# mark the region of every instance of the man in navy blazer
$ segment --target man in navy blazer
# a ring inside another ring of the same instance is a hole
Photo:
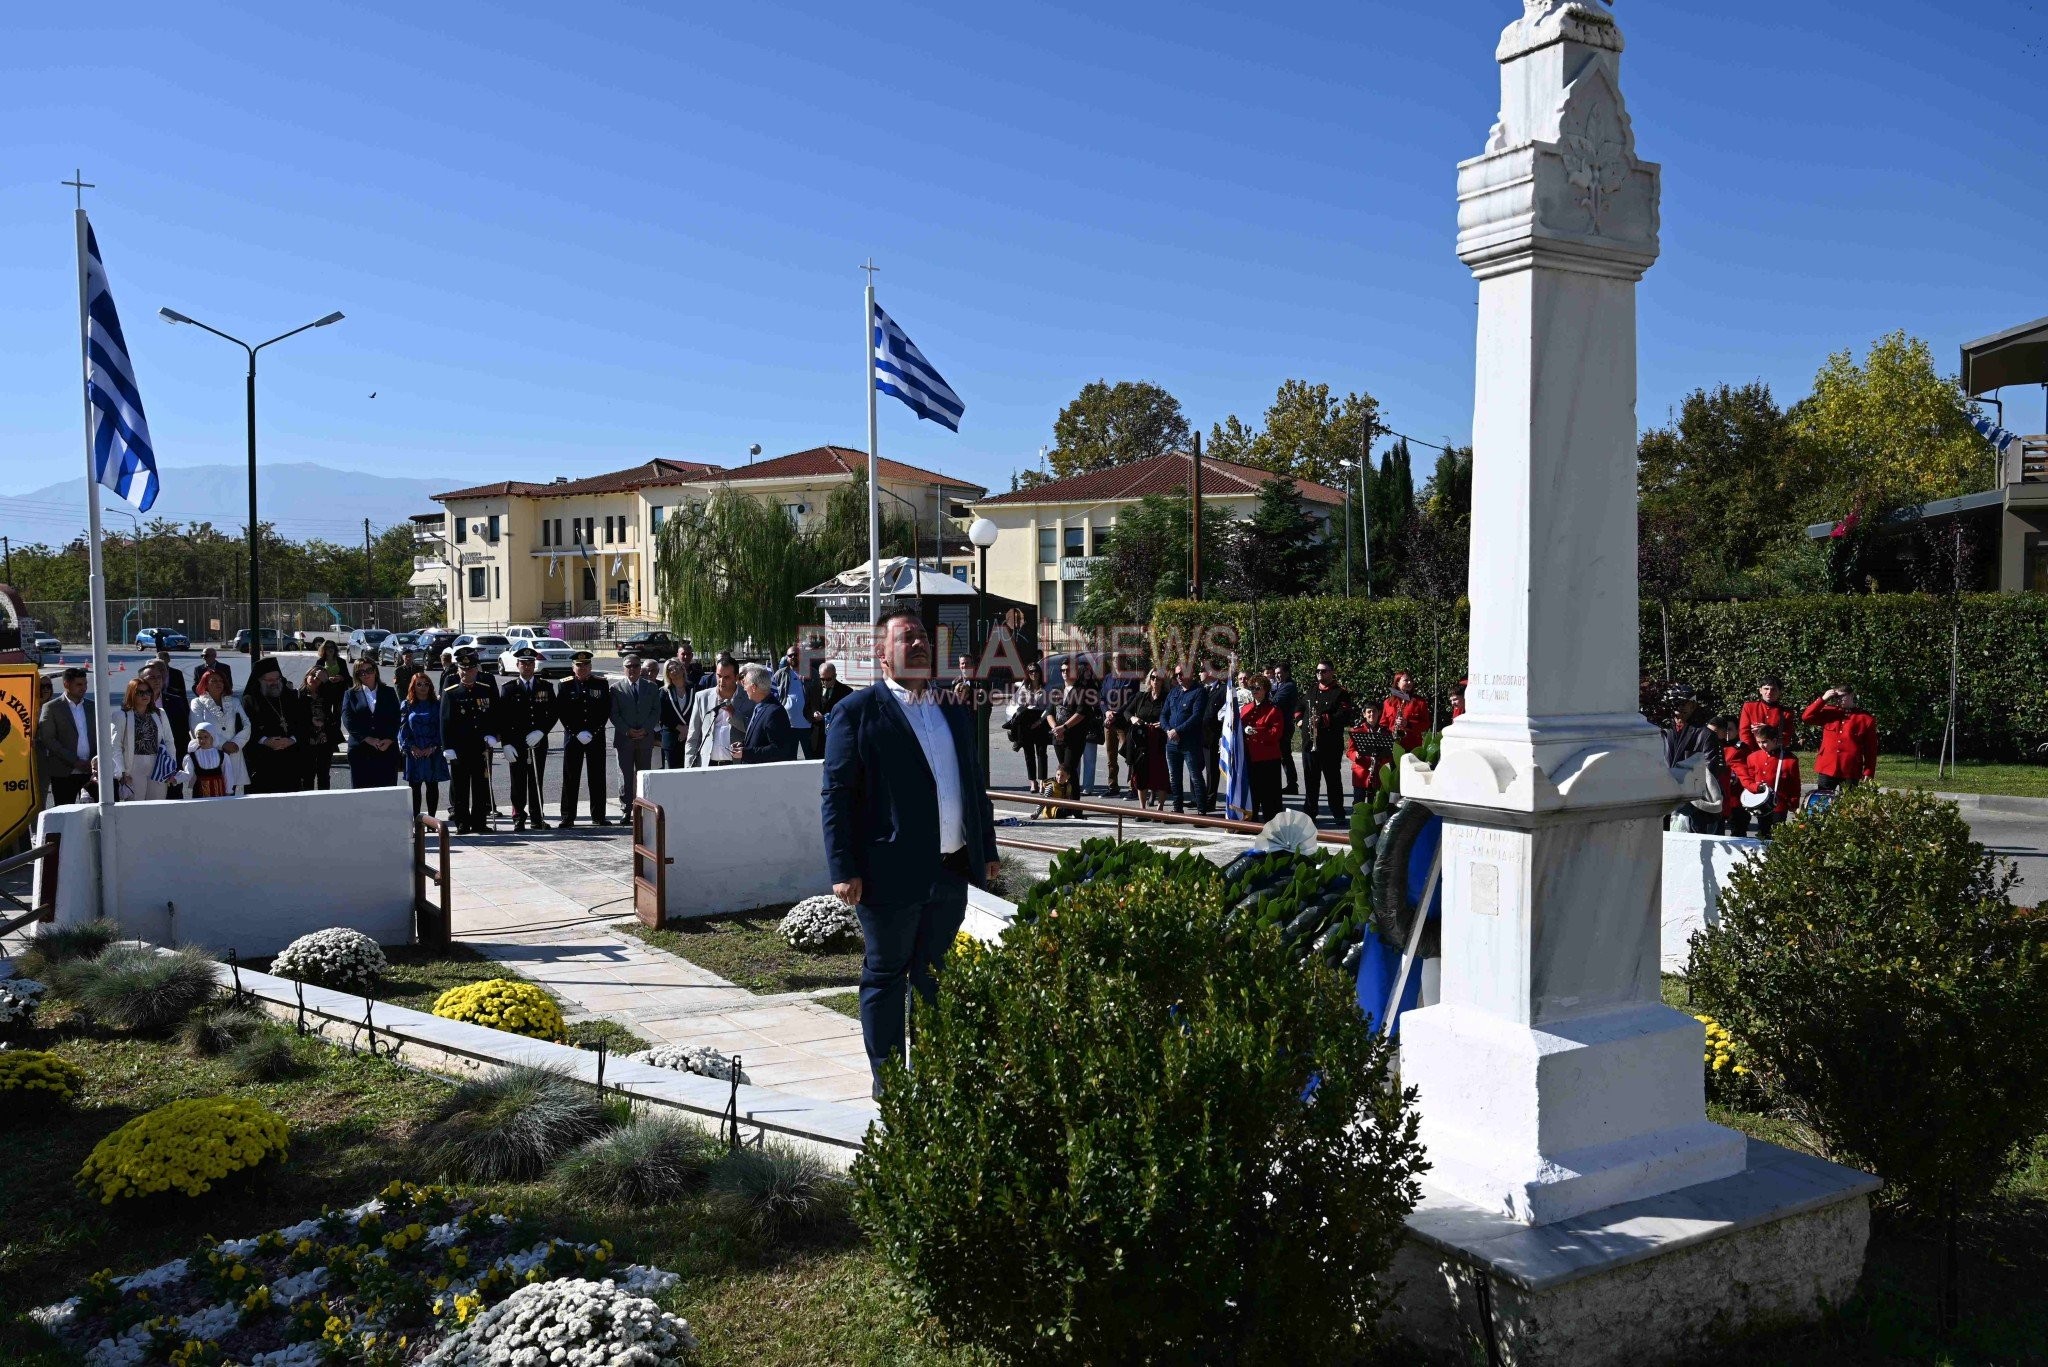
[[[742,668],[743,689],[754,707],[747,718],[744,740],[734,742],[738,761],[749,764],[793,761],[798,758],[796,738],[787,716],[780,706],[772,704],[771,674],[764,666],[750,663]]]
[[[913,986],[929,1002],[937,992],[934,972],[964,921],[968,884],[987,885],[998,871],[994,819],[974,737],[974,714],[933,684],[932,650],[921,620],[912,608],[887,612],[875,628],[883,681],[846,696],[827,715],[821,814],[827,861],[836,896],[854,907],[866,942],[860,992],[860,1020],[878,1094],[882,1060],[903,1055],[906,986]]]

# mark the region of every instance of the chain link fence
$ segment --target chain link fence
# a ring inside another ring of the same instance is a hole
[[[318,603],[302,600],[264,601],[261,605],[262,625],[290,640],[296,632],[337,640],[359,626],[401,630],[440,622],[441,605],[426,599],[377,599]],[[196,645],[226,643],[248,625],[247,602],[220,598],[137,598],[109,596],[106,606],[110,640],[116,644],[131,643],[142,628],[169,628],[183,633]],[[89,602],[44,600],[25,603],[26,611],[40,629],[68,644],[82,644],[90,640]]]

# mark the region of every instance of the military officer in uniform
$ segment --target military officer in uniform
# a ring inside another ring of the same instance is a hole
[[[457,833],[488,834],[486,820],[491,808],[488,774],[488,750],[498,745],[496,694],[490,685],[478,677],[478,656],[474,650],[465,649],[456,655],[457,682],[441,696],[441,738],[451,767],[450,811]]]
[[[574,826],[580,788],[587,780],[593,824],[606,827],[604,780],[605,728],[610,716],[610,689],[607,680],[591,672],[592,653],[582,649],[573,654],[572,676],[556,689],[557,712],[564,730],[564,758],[559,829]]]
[[[549,748],[548,734],[557,720],[557,700],[553,683],[537,676],[538,652],[531,646],[521,646],[515,653],[517,673],[498,689],[498,734],[511,753],[511,793],[515,832],[545,827],[542,797],[545,767]]]

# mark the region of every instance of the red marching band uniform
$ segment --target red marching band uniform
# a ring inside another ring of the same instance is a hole
[[[1394,743],[1406,751],[1418,749],[1431,726],[1431,707],[1428,699],[1412,694],[1405,699],[1396,694],[1391,694],[1382,701],[1376,721],[1377,727],[1389,733]],[[1374,755],[1359,755],[1347,735],[1346,749],[1351,765],[1354,791],[1368,791],[1376,787],[1378,769],[1385,761]]]
[[[1877,730],[1873,714],[1860,709],[1849,710],[1828,703],[1824,695],[1808,705],[1801,718],[1807,723],[1822,725],[1822,738],[1815,762],[1815,772],[1844,784],[1853,784],[1874,776],[1878,753]]]

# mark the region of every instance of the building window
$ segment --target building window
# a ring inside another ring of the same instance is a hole
[[[611,544],[615,541],[614,526],[614,519],[611,515],[604,518],[603,537],[604,544]]]
[[[2048,594],[2048,535],[2028,534],[2024,543],[2023,581],[2018,587],[2024,590]]]
[[[650,527],[652,532],[658,534],[663,524],[665,509],[658,505],[652,507],[650,511]]]
[[[1086,528],[1080,526],[1067,526],[1064,530],[1064,556],[1071,558],[1080,558],[1086,556],[1085,541]]]
[[[1055,564],[1057,557],[1057,529],[1053,527],[1041,527],[1038,532],[1038,564]]]
[[[782,505],[792,525],[801,528],[803,515],[805,511],[805,505],[801,503],[786,503]]]
[[[501,515],[493,514],[488,517],[487,523],[486,540],[492,544],[499,543],[502,527]]]
[[[564,545],[561,519],[556,518],[552,520],[553,532],[553,544],[557,546]]]
[[[461,516],[457,516],[452,519],[453,527],[453,539],[456,544],[464,544],[467,539],[467,519]]]
[[[1039,614],[1041,622],[1051,622],[1058,620],[1058,584],[1054,581],[1042,581],[1039,585]]]
[[[542,519],[540,523],[540,543],[543,548],[552,545],[551,523],[546,519]]]
[[[493,578],[493,597],[502,597],[502,569],[494,566],[492,570]]]
[[[587,568],[582,569],[582,600],[587,601],[594,601],[597,597],[597,584],[594,568]]]
[[[1063,597],[1063,607],[1062,620],[1072,621],[1077,618],[1085,595],[1086,581],[1070,580],[1062,583]]]
[[[1091,547],[1090,554],[1096,556],[1102,555],[1110,532],[1114,525],[1113,521],[1108,525],[1096,524],[1091,528]]]
[[[488,582],[485,567],[473,567],[468,570],[468,597],[479,600],[488,597]]]

